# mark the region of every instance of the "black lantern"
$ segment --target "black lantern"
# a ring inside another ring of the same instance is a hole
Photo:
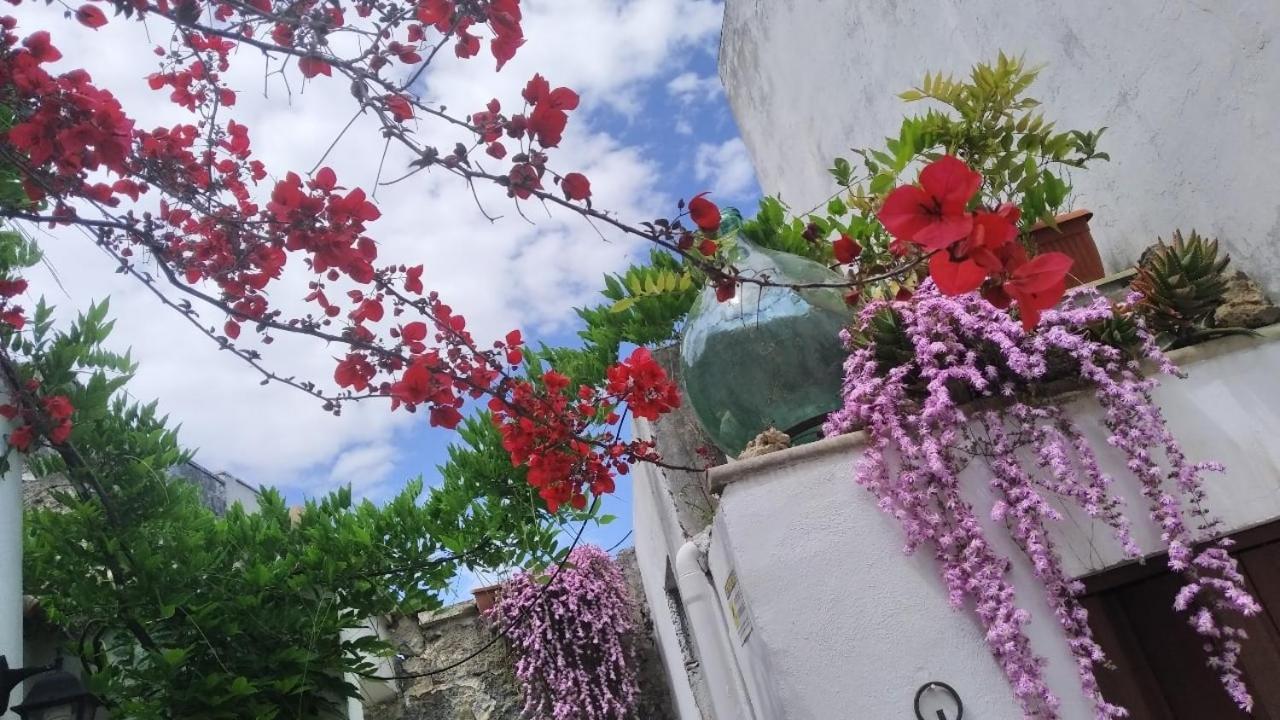
[[[48,666],[10,670],[5,659],[0,655],[0,699],[6,707],[11,690],[29,677],[40,676],[31,686],[23,703],[11,708],[22,720],[93,720],[98,706],[97,699],[86,690],[77,675],[61,670],[62,662],[60,657]]]

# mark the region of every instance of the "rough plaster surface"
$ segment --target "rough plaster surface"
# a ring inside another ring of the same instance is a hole
[[[371,720],[516,720],[519,716],[519,693],[512,670],[512,660],[505,644],[498,642],[472,660],[443,674],[402,681],[399,696],[393,703],[365,707],[365,717]],[[430,613],[398,616],[392,619],[388,628],[390,642],[403,659],[397,670],[406,673],[422,672],[445,666],[468,656],[492,640],[491,630],[477,612],[474,603],[469,602]]]
[[[727,0],[719,67],[728,97],[765,193],[778,193],[799,212],[816,205],[836,189],[825,169],[852,147],[878,146],[886,134],[895,134],[903,113],[924,107],[902,103],[895,94],[917,83],[926,70],[962,74],[975,62],[993,59],[1000,49],[1048,65],[1031,91],[1062,129],[1109,127],[1101,145],[1113,160],[1074,175],[1074,206],[1094,210],[1093,231],[1109,271],[1129,266],[1157,234],[1167,237],[1174,228],[1195,229],[1221,239],[1237,264],[1262,284],[1273,298],[1280,297],[1280,169],[1274,158],[1280,153],[1280,4],[1274,1],[1217,3],[1189,0],[1118,2],[1111,0],[1015,3],[974,0],[896,0],[861,3],[820,0]]]
[[[700,708],[708,706],[707,690],[696,659],[691,654],[689,641],[674,611],[670,590],[674,587],[674,558],[680,547],[688,540],[679,522],[673,496],[667,487],[665,473],[652,465],[640,464],[634,468],[632,475],[634,544],[637,568],[641,582],[642,597],[652,616],[654,638],[659,656],[669,682],[675,705],[675,716],[681,720],[707,720]],[[651,437],[652,425],[642,420],[636,423],[636,437]]]
[[[641,695],[635,716],[641,720],[677,720],[673,697],[657,642],[653,618],[643,594],[643,583],[634,547],[619,552],[617,557],[632,596],[633,604],[633,622],[636,632],[633,641],[637,654]]]
[[[692,467],[723,464],[725,457],[703,430],[690,404],[686,401],[676,410],[661,417],[654,425],[653,434],[664,460],[673,465]],[[709,525],[715,509],[714,500],[706,490],[704,474],[669,470],[664,473],[666,490],[671,496],[676,515],[684,534],[691,538]],[[658,349],[653,355],[674,383],[680,388],[679,346],[674,345]]]
[[[744,677],[755,678],[753,704],[781,708],[775,715],[796,720],[909,717],[914,690],[930,679],[953,684],[965,700],[967,720],[996,720],[1021,716],[971,614],[951,610],[934,561],[925,553],[903,557],[901,528],[878,510],[872,497],[853,482],[854,469],[862,444],[860,434],[830,439],[715,469],[711,481],[724,489],[713,534],[712,571],[719,589],[733,570],[740,584],[754,632],[735,648]],[[1232,531],[1280,517],[1280,385],[1274,382],[1275,367],[1280,367],[1280,327],[1272,326],[1259,339],[1231,338],[1179,351],[1174,356],[1190,376],[1185,380],[1167,379],[1156,396],[1191,460],[1218,459],[1228,465],[1226,474],[1210,477],[1208,507]],[[988,521],[987,533],[1002,554],[1014,559],[1012,575],[1020,603],[1034,614],[1029,632],[1036,650],[1048,660],[1047,677],[1063,702],[1063,718],[1089,718],[1069,652],[1024,558],[1001,531]],[[1057,527],[1068,570],[1079,576],[1113,566],[1124,559],[1105,528],[1095,527],[1078,514]],[[1102,452],[1103,468],[1117,477],[1117,492],[1129,499],[1136,540],[1149,552],[1158,549],[1158,538],[1119,456]],[[1092,428],[1095,449],[1101,447],[1097,405],[1083,393],[1067,398],[1081,427]],[[978,507],[990,507],[983,466],[973,462],[960,480]]]

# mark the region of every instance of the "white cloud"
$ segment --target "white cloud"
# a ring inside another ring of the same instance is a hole
[[[712,76],[702,76],[692,72],[684,72],[671,79],[666,86],[669,94],[677,98],[684,103],[704,102],[717,96],[724,91],[719,78]]]
[[[385,484],[395,464],[395,448],[390,444],[383,441],[353,447],[340,453],[333,463],[329,476],[329,484],[333,486],[350,485],[355,496],[379,500],[384,499],[389,489]]]
[[[741,139],[735,138],[720,144],[701,144],[698,148],[695,160],[695,176],[700,181],[709,184],[715,197],[735,200],[748,200],[756,187],[755,171],[745,145]]]
[[[258,386],[259,376],[157,303],[141,285],[114,273],[112,261],[76,232],[61,229],[52,236],[38,233],[53,272],[37,268],[31,275],[33,296],[43,293],[67,316],[108,295],[118,322],[111,344],[131,347],[142,368],[130,391],[141,399],[159,398],[206,465],[231,471],[249,482],[293,486],[312,493],[361,477],[385,477],[398,455],[393,442],[423,417],[391,412],[379,401],[347,405],[340,418],[325,414],[314,400],[281,385]],[[637,86],[676,74],[686,51],[713,43],[723,6],[706,0],[524,0],[526,45],[511,64],[495,77],[490,56],[457,63],[449,54],[424,76],[425,97],[460,114],[479,108],[492,96],[517,103],[520,89],[535,70],[582,93],[584,104],[552,159],[555,168],[583,171],[591,179],[596,207],[614,209],[624,218],[645,219],[669,211],[672,201],[658,191],[659,169],[635,149],[618,143],[592,116],[593,108],[634,109]],[[510,200],[493,188],[479,192],[485,210],[502,218],[488,222],[464,185],[440,173],[424,173],[376,192],[384,216],[369,228],[381,247],[379,262],[424,263],[424,281],[467,318],[478,339],[497,337],[516,326],[531,334],[572,322],[568,307],[594,291],[602,273],[622,266],[637,242],[602,227],[601,233],[574,215],[526,203],[522,209],[536,224],[523,220]],[[300,86],[295,72],[291,92],[274,76],[263,99],[262,62],[246,47],[233,65],[232,84],[241,91],[236,106],[224,112],[250,127],[255,152],[273,173],[309,170],[349,118],[350,99],[345,80],[320,78]],[[112,90],[142,127],[193,121],[191,116],[148,88],[143,78],[157,67],[150,51],[157,41],[143,25],[118,18],[96,33],[64,19],[56,8],[27,3],[15,9],[21,34],[47,26],[66,57],[56,68],[87,67],[99,84]],[[372,188],[384,146],[372,119],[360,118],[327,159],[342,184]],[[302,378],[328,381],[338,349],[299,339],[278,338],[274,344],[260,347],[269,366]],[[288,312],[303,312],[306,274],[295,257],[285,279],[271,289],[275,304]],[[394,144],[387,155],[383,181],[402,173],[410,158]],[[442,147],[451,147],[455,137],[421,121],[419,131]],[[199,319],[206,326],[221,326],[223,319],[206,311]]]

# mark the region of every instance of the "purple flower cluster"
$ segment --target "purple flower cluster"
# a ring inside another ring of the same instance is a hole
[[[879,507],[903,524],[907,552],[930,546],[937,558],[954,608],[972,605],[986,633],[986,641],[1029,718],[1057,719],[1059,702],[1044,681],[1044,660],[1033,652],[1025,630],[1030,614],[1017,605],[1008,561],[987,541],[971,499],[961,492],[959,477],[971,461],[982,460],[990,471],[990,517],[1007,528],[1013,541],[1025,553],[1075,657],[1083,691],[1092,700],[1098,720],[1129,716],[1127,711],[1104,700],[1093,669],[1106,660],[1090,629],[1087,612],[1078,599],[1083,587],[1067,574],[1047,528],[1062,518],[1051,500],[1070,503],[1110,527],[1120,545],[1134,558],[1142,553],[1130,535],[1130,523],[1091,445],[1046,387],[1048,381],[1073,380],[1090,384],[1104,412],[1109,444],[1121,452],[1142,491],[1169,551],[1169,569],[1182,575],[1186,584],[1172,601],[1206,642],[1210,664],[1235,702],[1248,711],[1252,702],[1237,663],[1243,631],[1224,623],[1226,611],[1250,616],[1260,611],[1228,550],[1229,541],[1215,538],[1221,529],[1204,508],[1203,472],[1222,470],[1217,464],[1188,462],[1151,395],[1156,382],[1142,373],[1137,356],[1103,342],[1097,329],[1116,318],[1113,304],[1093,293],[1077,292],[1060,309],[1047,312],[1034,333],[975,294],[945,297],[928,283],[909,302],[870,302],[859,315],[855,331],[873,333],[873,319],[891,311],[915,354],[897,366],[883,366],[874,343],[854,343],[849,333],[842,408],[829,417],[824,429],[828,436],[865,428],[870,441],[857,470],[857,482],[877,496]],[[1140,354],[1170,374],[1178,372],[1136,319]]]
[[[515,672],[522,687],[523,702],[522,717],[532,720],[622,720],[633,716],[638,700],[637,662],[634,651],[633,607],[620,567],[605,551],[592,545],[576,548],[549,586],[545,575],[521,572],[503,585],[499,599],[485,617],[504,629],[517,657]]]

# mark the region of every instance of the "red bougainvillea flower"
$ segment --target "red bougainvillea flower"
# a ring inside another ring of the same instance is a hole
[[[833,242],[833,250],[835,258],[840,264],[848,264],[853,262],[860,255],[862,248],[857,242],[845,234],[841,234],[840,238]]]
[[[46,411],[50,417],[56,420],[61,420],[70,417],[74,410],[69,398],[64,395],[56,395],[43,398],[42,403]]]
[[[703,192],[691,199],[688,205],[689,216],[696,226],[704,232],[713,234],[718,231],[721,221],[721,214],[717,205],[704,197],[709,193]]]
[[[1065,293],[1065,277],[1074,262],[1067,255],[1057,252],[1049,252],[1037,256],[1013,269],[1002,288],[1009,298],[1018,303],[1023,328],[1029,331],[1039,323],[1042,312],[1055,306]]]
[[[608,369],[607,374],[608,381],[607,386],[609,392],[625,401],[635,416],[654,421],[661,415],[680,406],[680,396],[675,384],[670,381],[666,373],[653,357],[647,348],[636,348],[628,359]]]
[[[329,63],[318,57],[312,56],[308,56],[298,59],[298,67],[305,78],[315,78],[317,75],[332,76],[332,69]]]
[[[405,280],[405,287],[406,291],[414,294],[422,294],[424,290],[422,279],[424,268],[421,264],[407,268]]]
[[[441,32],[447,32],[450,28],[450,24],[454,10],[454,3],[450,0],[426,0],[420,3],[416,11],[416,18],[425,24],[432,25]]]
[[[405,122],[413,118],[414,114],[411,106],[407,98],[401,95],[388,95],[385,99],[386,106],[396,120],[400,122]]]
[[[61,52],[52,45],[50,33],[42,30],[33,33],[23,40],[23,45],[30,52],[33,59],[39,64],[54,62],[62,58]]]
[[[15,307],[0,313],[0,321],[20,331],[25,325],[26,319],[23,311],[21,307]]]
[[[29,452],[34,439],[34,435],[30,426],[23,426],[13,430],[8,439],[8,443],[13,447],[21,452]]]
[[[75,16],[78,22],[88,27],[95,29],[102,27],[108,22],[107,18],[101,9],[91,4],[86,4],[75,10]]]
[[[566,198],[570,200],[585,200],[591,197],[591,190],[589,181],[583,174],[574,172],[565,175],[561,182],[561,188]]]
[[[920,173],[919,184],[898,187],[890,193],[878,215],[882,224],[895,237],[915,244],[929,251],[940,250],[968,235],[973,228],[973,217],[967,212],[967,205],[979,189],[983,177],[957,158],[947,155],[933,162]]]
[[[579,104],[579,97],[575,91],[565,87],[559,87],[551,90],[548,82],[539,74],[529,81],[523,93],[524,98],[534,106],[526,121],[527,130],[545,148],[558,146],[567,123],[567,112],[576,109]]]
[[[959,295],[977,290],[988,276],[1004,269],[1004,263],[997,253],[1008,245],[1015,242],[1018,233],[1017,228],[1010,220],[1008,214],[982,211],[974,214],[972,231],[967,237],[933,254],[930,258],[929,267],[930,275],[940,290],[946,295]]]

